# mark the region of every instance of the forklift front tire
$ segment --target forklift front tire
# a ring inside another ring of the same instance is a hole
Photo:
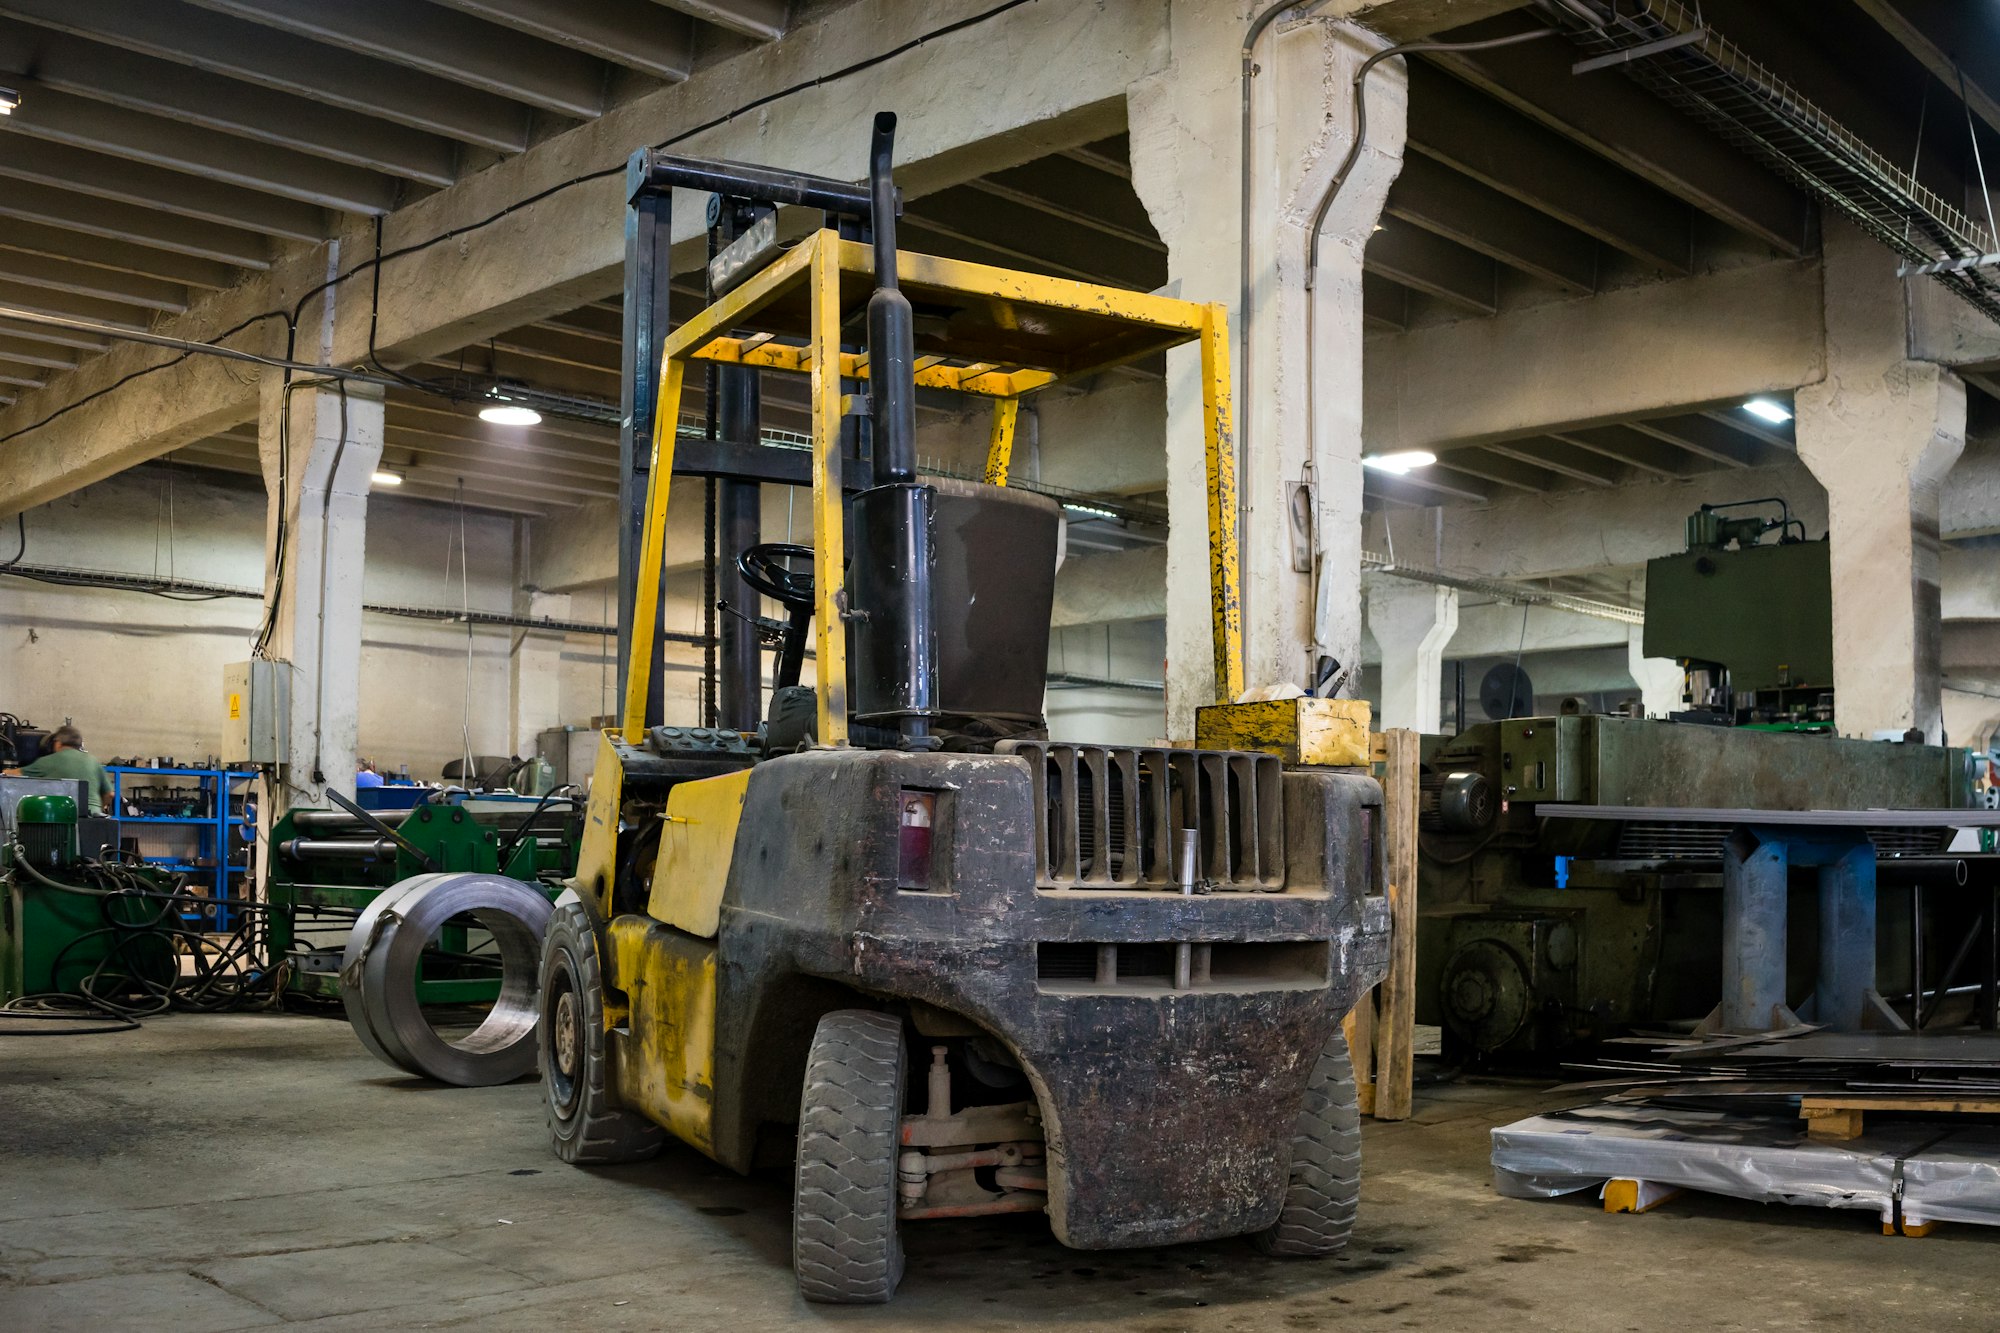
[[[1258,1248],[1268,1255],[1291,1257],[1320,1257],[1338,1252],[1347,1245],[1357,1214],[1360,1181],[1361,1145],[1357,1089],[1345,1033],[1337,1030],[1317,1059],[1295,1129],[1290,1170],[1282,1207],[1275,1224],[1251,1237]]]
[[[873,1011],[843,1009],[820,1019],[809,1051],[800,1111],[794,1219],[794,1266],[799,1289],[807,1301],[847,1304],[885,1303],[892,1298],[903,1271],[903,1255],[897,1228],[897,1164],[906,1050],[900,1018]]]
[[[609,1104],[602,974],[591,920],[582,904],[570,902],[557,905],[544,939],[541,963],[537,1043],[552,1142],[559,1159],[575,1165],[605,1165],[643,1161],[656,1155],[665,1142],[666,1130],[637,1114]]]

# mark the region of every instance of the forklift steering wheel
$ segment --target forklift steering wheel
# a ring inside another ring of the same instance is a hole
[[[736,559],[738,572],[746,584],[755,591],[779,602],[790,609],[812,609],[815,603],[815,580],[811,560],[814,552],[810,546],[790,543],[763,543],[743,550]],[[800,559],[808,561],[804,570],[794,570],[788,562]]]

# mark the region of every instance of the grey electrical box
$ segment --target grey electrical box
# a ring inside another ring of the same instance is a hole
[[[224,666],[224,710],[221,761],[226,764],[278,765],[288,763],[289,664],[278,660],[256,659]]]

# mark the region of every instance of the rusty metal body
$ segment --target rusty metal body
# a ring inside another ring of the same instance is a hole
[[[750,773],[713,944],[712,1068],[701,1091],[710,1109],[705,1134],[682,1134],[728,1167],[749,1170],[762,1132],[795,1119],[807,1044],[821,1016],[865,1000],[904,1016],[926,1038],[994,1040],[1027,1078],[1011,1096],[1032,1110],[978,1104],[906,1119],[905,1141],[928,1153],[961,1151],[1044,1140],[1046,1204],[1057,1238],[1082,1249],[1173,1243],[1252,1232],[1272,1223],[1283,1195],[1294,1124],[1314,1057],[1386,964],[1386,900],[1381,896],[1380,787],[1370,778],[1330,772],[1284,772],[1262,757],[1179,752],[1197,773],[1204,759],[1264,764],[1276,785],[1243,810],[1196,777],[1185,814],[1202,830],[1203,893],[1153,880],[1120,884],[1124,865],[1151,861],[1164,824],[1119,819],[1086,791],[1079,819],[1062,759],[1029,746],[1014,754],[935,754],[822,750],[767,760]],[[979,1164],[949,1167],[968,1178],[942,1190],[938,1173],[900,1208],[906,1218],[1041,1208],[1032,1170],[1013,1187],[965,1189]],[[660,801],[680,777],[667,762],[621,743],[627,814]],[[654,1040],[628,991],[647,977],[621,974],[614,961],[605,974],[606,993],[629,1020],[613,1031],[612,1060],[636,1060]],[[928,858],[914,867],[900,837],[908,792],[935,795]],[[1094,817],[1099,836],[1059,882],[1047,851]],[[1078,746],[1086,769],[1134,768],[1139,753]],[[696,945],[659,920],[616,913],[612,931],[635,929]],[[1209,966],[1176,985],[1177,946],[1204,947]],[[1282,850],[1280,867],[1258,859],[1257,846]],[[998,1113],[1016,1115],[1010,1128],[981,1125]]]

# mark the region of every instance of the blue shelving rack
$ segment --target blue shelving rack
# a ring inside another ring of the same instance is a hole
[[[234,813],[238,798],[255,777],[255,773],[216,769],[107,766],[115,794],[112,814],[118,821],[121,842],[129,833],[149,828],[182,827],[196,830],[196,847],[192,858],[144,854],[144,861],[161,869],[204,876],[216,908],[211,930],[228,930],[235,926],[231,900],[241,900],[249,866],[248,853],[253,840],[241,831],[254,826],[255,812],[245,798],[242,813]],[[194,815],[129,816],[124,814],[127,781],[135,788],[165,785],[193,789]]]

